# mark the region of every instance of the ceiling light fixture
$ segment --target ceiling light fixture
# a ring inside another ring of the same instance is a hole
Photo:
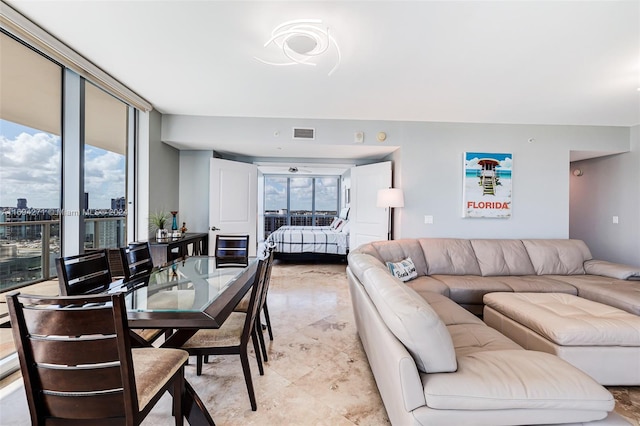
[[[338,67],[341,61],[341,53],[336,41],[330,33],[328,27],[322,25],[322,20],[318,19],[300,19],[284,22],[273,29],[270,39],[264,45],[265,48],[272,44],[280,50],[288,61],[279,63],[269,61],[256,57],[255,59],[265,64],[277,66],[302,65],[316,66],[316,62],[311,62],[312,59],[325,53],[331,48],[335,51],[337,56],[336,63],[327,75],[331,75]]]

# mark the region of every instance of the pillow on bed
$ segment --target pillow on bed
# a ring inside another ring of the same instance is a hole
[[[344,207],[346,208],[341,209],[339,216],[339,218],[344,219],[348,219],[348,215],[350,208],[348,207]]]
[[[338,219],[334,221],[330,227],[331,230],[337,231],[338,229],[339,227],[340,229],[345,221],[342,219],[338,218]]]
[[[334,217],[334,218],[330,225],[330,228],[333,229],[335,228],[336,224],[340,219],[339,217]]]
[[[339,223],[338,223],[334,230],[337,232],[342,232],[342,230],[348,223],[348,221],[347,220],[343,220]]]
[[[350,225],[349,221],[345,221],[347,222],[342,226],[341,232],[344,233],[348,234],[349,233]]]

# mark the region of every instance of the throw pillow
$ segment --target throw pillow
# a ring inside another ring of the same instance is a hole
[[[398,278],[404,282],[408,281],[417,277],[417,273],[415,265],[410,257],[396,263],[388,262],[386,264],[392,275]]]
[[[330,227],[332,229],[334,229],[336,224],[340,219],[339,217],[334,217],[333,221],[331,222]]]
[[[339,220],[335,221],[330,228],[331,229],[335,231],[336,230],[344,223],[344,220],[342,219],[337,219]]]
[[[338,232],[342,232],[342,230],[348,223],[348,221],[344,220],[336,226],[335,231]]]
[[[348,219],[348,215],[350,208],[348,207],[344,207],[346,208],[341,209],[339,216],[339,218],[344,219]]]

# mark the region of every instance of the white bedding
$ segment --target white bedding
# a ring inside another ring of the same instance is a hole
[[[332,230],[329,226],[282,226],[267,237],[266,244],[270,246],[275,246],[276,252],[287,253],[312,253],[335,254],[344,255],[348,253],[349,234],[344,232]]]

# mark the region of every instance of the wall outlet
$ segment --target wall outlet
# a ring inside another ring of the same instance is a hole
[[[424,223],[427,224],[433,224],[433,216],[431,215],[425,215],[424,218]]]
[[[364,141],[364,132],[360,131],[354,133],[354,143],[363,143]]]

